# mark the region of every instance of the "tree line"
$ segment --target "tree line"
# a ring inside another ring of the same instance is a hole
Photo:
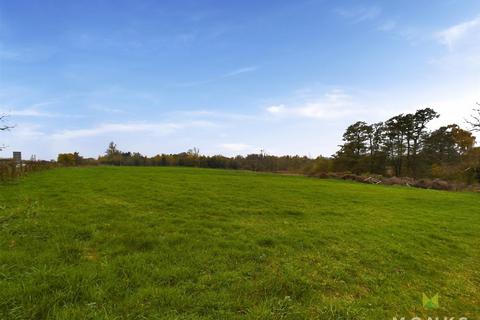
[[[200,154],[200,151],[196,148],[176,154],[159,154],[152,157],[145,156],[137,152],[125,152],[120,150],[114,142],[111,142],[103,155],[95,159],[81,157],[77,152],[73,153],[69,153],[59,154],[57,160],[60,164],[69,166],[98,164],[99,165],[132,166],[178,166],[212,168],[235,169],[256,171],[277,172],[283,171],[288,172],[302,172],[307,166],[312,164],[316,160],[303,156],[277,156],[269,155],[263,152],[256,154],[250,154],[246,156],[227,157],[220,155],[209,156]]]
[[[412,113],[400,114],[382,122],[370,124],[363,121],[359,121],[349,126],[343,134],[343,143],[332,157],[319,157],[314,159],[303,156],[273,156],[262,152],[245,156],[227,157],[220,155],[211,156],[201,155],[197,148],[176,154],[159,154],[150,158],[136,152],[124,152],[118,149],[117,145],[112,141],[104,154],[96,159],[84,159],[77,153],[59,155],[58,162],[64,165],[96,164],[105,165],[150,166],[182,166],[247,170],[309,174],[317,172],[348,172],[358,174],[375,174],[387,176],[423,178],[440,178],[471,183],[480,180],[480,148],[474,146],[476,141],[473,131],[480,131],[480,109],[466,122],[472,126],[472,132],[463,128],[456,124],[451,124],[432,130],[428,130],[429,123],[440,116],[433,108],[424,108]]]
[[[64,166],[97,165],[152,166],[181,166],[246,170],[308,174],[328,172],[339,172],[361,174],[375,174],[387,176],[423,178],[440,178],[453,181],[461,181],[469,183],[476,181],[480,182],[480,148],[475,146],[476,139],[472,132],[480,131],[480,105],[474,110],[474,114],[466,122],[470,127],[470,131],[454,123],[429,131],[429,123],[440,115],[431,108],[420,109],[413,113],[400,114],[384,121],[370,124],[363,121],[358,121],[347,127],[343,135],[343,142],[336,153],[330,157],[318,157],[314,159],[304,156],[277,156],[269,155],[264,152],[244,156],[228,157],[220,155],[209,156],[200,154],[199,150],[195,148],[176,154],[159,154],[152,157],[148,157],[137,152],[121,151],[114,142],[110,143],[104,154],[96,159],[82,157],[78,152],[58,154],[57,163]],[[0,133],[13,127],[5,124],[6,115],[0,115]]]
[[[470,131],[463,129],[456,124],[447,125],[432,131],[427,130],[428,123],[440,115],[431,108],[419,109],[414,113],[397,115],[383,122],[368,124],[362,121],[356,122],[348,127],[343,136],[343,143],[338,151],[334,156],[334,169],[338,171],[350,171],[358,174],[367,172],[397,176],[424,177],[462,178],[473,179],[479,174],[479,148],[474,148],[476,139]]]

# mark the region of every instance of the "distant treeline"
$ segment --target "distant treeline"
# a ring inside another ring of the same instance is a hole
[[[248,170],[274,172],[285,172],[307,174],[334,172],[349,172],[357,174],[375,174],[387,176],[423,178],[438,178],[469,183],[480,182],[480,148],[475,147],[475,138],[472,133],[455,124],[444,126],[432,131],[427,130],[428,123],[439,116],[433,109],[425,108],[410,114],[401,114],[382,122],[371,124],[361,121],[354,123],[347,128],[343,136],[343,143],[337,153],[330,157],[319,157],[314,159],[303,156],[274,156],[263,153],[232,157],[203,155],[195,148],[179,154],[160,154],[152,157],[148,157],[136,152],[124,152],[118,149],[115,143],[111,142],[104,155],[96,159],[84,159],[77,153],[59,154],[58,163],[66,166],[89,165],[157,166],[181,166]]]
[[[66,166],[89,165],[105,165],[128,166],[178,166],[227,169],[236,169],[258,171],[277,172],[281,171],[298,173],[303,172],[310,166],[314,166],[315,160],[304,156],[275,156],[262,153],[258,154],[252,154],[245,156],[227,157],[220,155],[208,156],[200,154],[199,150],[195,148],[178,154],[160,154],[152,157],[148,157],[136,152],[123,152],[118,149],[115,143],[111,142],[106,150],[105,155],[95,159],[89,158],[85,159],[77,153],[58,154],[58,163]]]

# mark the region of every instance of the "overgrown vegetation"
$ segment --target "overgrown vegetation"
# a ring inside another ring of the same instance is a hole
[[[21,163],[11,160],[0,160],[0,182],[12,181],[20,177],[22,177],[32,172],[35,172],[53,168],[58,166],[55,162],[43,161],[22,161]]]
[[[480,217],[478,193],[450,193],[427,190],[367,185],[336,180],[327,180],[241,171],[186,168],[111,167],[62,168],[36,173],[14,184],[0,185],[0,319],[308,319],[331,320],[390,319],[394,317],[463,316],[474,319],[480,315],[480,237]],[[440,308],[432,311],[422,308],[422,293],[440,295]]]

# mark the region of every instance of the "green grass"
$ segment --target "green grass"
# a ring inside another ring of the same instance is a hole
[[[234,171],[176,168],[95,167],[57,169],[34,174],[18,182],[0,186],[0,319],[391,319],[395,316],[465,316],[480,320],[480,195],[371,185],[291,176]],[[440,309],[429,311],[422,307],[422,293],[440,295]]]

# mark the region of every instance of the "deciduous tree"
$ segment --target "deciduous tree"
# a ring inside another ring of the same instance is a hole
[[[66,166],[77,166],[81,164],[83,159],[79,154],[78,152],[73,152],[75,153],[64,153],[58,154],[57,161],[60,164]]]

